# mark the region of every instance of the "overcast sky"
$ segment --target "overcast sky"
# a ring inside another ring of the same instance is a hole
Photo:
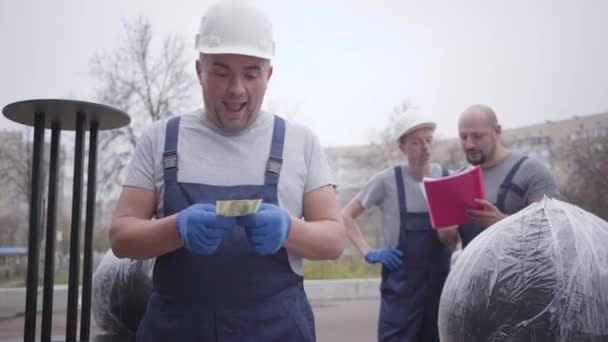
[[[456,136],[458,114],[469,104],[485,103],[495,108],[504,127],[509,128],[552,120],[608,111],[608,0],[510,0],[432,0],[428,1],[380,0],[309,0],[305,1],[259,0],[260,4],[273,20],[277,45],[274,74],[267,95],[267,103],[291,113],[292,118],[312,128],[326,146],[366,144],[375,132],[383,128],[392,108],[404,100],[409,100],[438,123],[438,133],[446,138]],[[0,107],[15,101],[36,98],[71,98],[94,101],[94,84],[89,74],[91,59],[95,53],[115,49],[121,37],[121,20],[143,15],[150,19],[157,37],[172,33],[181,34],[193,43],[200,19],[209,1],[122,1],[40,0],[0,1]],[[15,129],[19,127],[1,116],[0,129]]]

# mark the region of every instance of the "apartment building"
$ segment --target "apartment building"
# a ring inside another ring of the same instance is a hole
[[[592,115],[579,116],[557,121],[546,121],[542,123],[510,129],[503,129],[502,136],[502,141],[510,150],[522,153],[539,160],[553,171],[560,184],[568,180],[570,171],[565,153],[571,145],[608,135],[608,113],[600,113]],[[435,144],[434,159],[450,166],[462,166],[466,162],[463,158],[460,149],[458,138],[440,140]]]
[[[569,146],[592,139],[604,136],[608,137],[608,112],[583,116],[576,116],[563,120],[546,122],[517,128],[503,129],[502,136],[503,143],[511,150],[520,152],[540,160],[552,170],[560,184],[566,183],[571,174],[566,153]],[[361,145],[361,146],[332,147],[325,150],[331,166],[335,174],[338,185],[338,198],[343,207],[359,190],[373,174],[397,163],[406,161],[396,146]],[[457,169],[467,164],[460,148],[459,138],[436,140],[433,160],[449,168]],[[373,228],[380,223],[380,215],[373,209],[369,214],[363,216],[360,223],[366,237],[373,239],[379,239],[378,230]]]

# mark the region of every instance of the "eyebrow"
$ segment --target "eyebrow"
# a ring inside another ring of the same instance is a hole
[[[246,66],[244,69],[247,71],[260,71],[261,69],[261,67],[257,65],[249,65],[251,66]],[[215,66],[230,70],[232,69],[227,65],[223,63],[218,61],[214,61],[212,65]]]

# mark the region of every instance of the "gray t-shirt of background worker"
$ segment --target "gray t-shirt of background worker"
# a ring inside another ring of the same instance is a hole
[[[268,113],[263,113],[248,127],[240,131],[229,133],[224,131],[206,118],[201,109],[181,116],[178,141],[178,181],[223,186],[248,185],[260,185],[264,183],[264,176],[269,153],[274,121],[274,116]],[[305,193],[327,185],[336,185],[333,176],[323,150],[316,136],[307,128],[287,121],[283,154],[283,161],[278,186],[278,203],[294,217],[301,218],[303,210],[303,197]],[[162,156],[164,151],[166,119],[152,124],[139,139],[123,185],[151,190],[156,194],[156,201],[155,217],[163,217],[163,204],[164,184],[162,162]],[[301,256],[289,254],[290,265],[297,274],[303,275]]]
[[[384,241],[384,247],[397,247],[399,239],[400,227],[400,218],[397,189],[394,167],[392,167],[375,174],[355,197],[361,204],[364,208],[368,209],[375,206],[379,208],[382,214],[382,230]],[[422,191],[421,180],[416,178],[411,175],[407,166],[402,165],[406,200],[406,210],[409,212],[424,213],[428,213],[428,204]],[[442,176],[442,169],[440,165],[432,163],[429,178],[436,178]]]
[[[521,165],[514,176],[513,181],[524,193],[522,197],[513,191],[508,191],[505,199],[504,208],[501,210],[506,214],[511,215],[526,207],[530,201],[539,199],[545,195],[549,197],[559,197],[559,192],[558,187],[555,179],[549,170],[538,160],[531,158],[527,158]],[[486,168],[482,168],[486,198],[496,205],[499,187],[504,180],[511,169],[519,159],[525,155],[511,151],[505,158],[494,165]]]

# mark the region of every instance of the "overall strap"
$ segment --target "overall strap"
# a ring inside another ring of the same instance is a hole
[[[177,157],[177,153],[178,131],[179,128],[180,116],[169,119],[167,123],[166,128],[165,143],[162,161],[162,164],[164,172],[164,177],[165,183],[169,181],[176,182],[177,180],[177,168],[178,162]]]
[[[449,170],[443,167],[442,166],[442,171],[441,176],[444,177],[449,176]]]
[[[269,186],[277,186],[278,184],[279,178],[283,160],[283,152],[285,136],[285,119],[275,115],[274,120],[274,124],[269,156],[266,166],[264,185]]]
[[[524,194],[524,191],[516,185],[512,183],[514,176],[524,161],[529,157],[523,156],[515,163],[499,187],[496,205],[498,209],[504,212],[504,203],[508,191],[511,190],[521,196]]]
[[[406,239],[406,218],[407,210],[405,192],[405,188],[403,180],[403,174],[401,166],[395,166],[394,171],[396,180],[398,200],[398,204],[400,221],[400,225],[399,244],[401,245]]]
[[[172,198],[177,190],[177,176],[178,160],[177,151],[178,133],[180,120],[179,116],[169,119],[166,126],[165,143],[162,161],[164,184],[164,204],[169,203],[169,199]],[[167,214],[166,209],[165,210],[165,214]]]

